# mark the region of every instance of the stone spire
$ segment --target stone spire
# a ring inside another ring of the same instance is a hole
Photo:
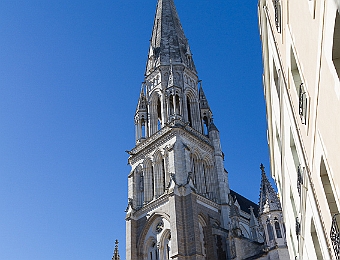
[[[118,245],[119,243],[117,239],[115,242],[115,247],[114,254],[112,258],[112,260],[120,260],[120,258],[118,250]]]
[[[150,46],[145,74],[148,75],[157,67],[161,65],[169,65],[171,60],[173,64],[183,64],[197,74],[187,38],[185,37],[183,29],[179,19],[179,17],[174,4],[174,0],[158,0],[152,35],[150,42]]]
[[[271,211],[280,211],[282,210],[280,202],[276,192],[275,191],[269,181],[264,170],[265,168],[263,164],[261,164],[260,168],[262,172],[262,177],[260,189],[259,211],[259,215],[270,212]]]

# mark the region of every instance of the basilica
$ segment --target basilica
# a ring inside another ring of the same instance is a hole
[[[128,176],[128,205],[126,211],[126,260],[209,260],[244,259],[290,259],[288,254],[281,205],[277,195],[267,178],[263,164],[258,172],[262,175],[259,204],[252,202],[230,188],[228,181],[228,173],[224,167],[224,156],[221,145],[219,131],[213,120],[213,115],[199,79],[188,41],[181,25],[173,0],[158,0],[146,66],[144,82],[139,90],[139,99],[134,117],[135,127],[135,147],[128,151],[131,170]],[[113,260],[119,259],[117,242]]]

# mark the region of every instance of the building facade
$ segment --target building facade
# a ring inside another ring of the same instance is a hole
[[[339,209],[340,162],[339,158],[340,146],[340,84],[339,80],[340,72],[340,34],[339,1],[335,0],[259,0],[258,7],[260,34],[262,42],[263,60],[264,69],[263,80],[267,111],[268,131],[268,139],[270,151],[271,173],[277,184],[282,206],[287,235],[287,242],[291,259],[339,259],[339,230],[337,224]]]
[[[173,0],[158,0],[145,73],[145,80],[142,85],[134,119],[136,146],[128,152],[131,171],[128,177],[128,206],[126,212],[126,260],[160,260],[175,259],[179,260],[254,259],[287,259],[288,253],[285,242],[285,231],[280,203],[275,192],[268,181],[262,168],[262,178],[260,207],[229,188],[228,173],[224,167],[224,161],[219,132],[213,121],[212,112],[198,76],[188,42],[184,34]]]

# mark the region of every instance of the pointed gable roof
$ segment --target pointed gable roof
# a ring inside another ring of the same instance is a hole
[[[266,175],[263,164],[261,164],[260,168],[262,172],[262,176],[260,190],[259,211],[259,215],[270,212],[271,211],[282,211],[281,204],[277,195],[277,194],[269,181]]]
[[[186,38],[175,7],[174,0],[158,0],[152,35],[150,42],[150,46],[146,70],[146,76],[156,67],[162,65],[170,65],[170,59],[174,65],[180,63],[184,64],[196,73],[196,72],[187,38]]]

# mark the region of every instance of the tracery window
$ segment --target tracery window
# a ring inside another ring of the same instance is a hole
[[[164,254],[163,258],[166,260],[170,260],[171,248],[171,234],[169,234],[165,240],[164,243],[164,251],[163,256]]]
[[[149,252],[148,256],[149,256],[148,260],[159,260],[159,254],[156,242],[153,242],[150,248],[149,247]]]

